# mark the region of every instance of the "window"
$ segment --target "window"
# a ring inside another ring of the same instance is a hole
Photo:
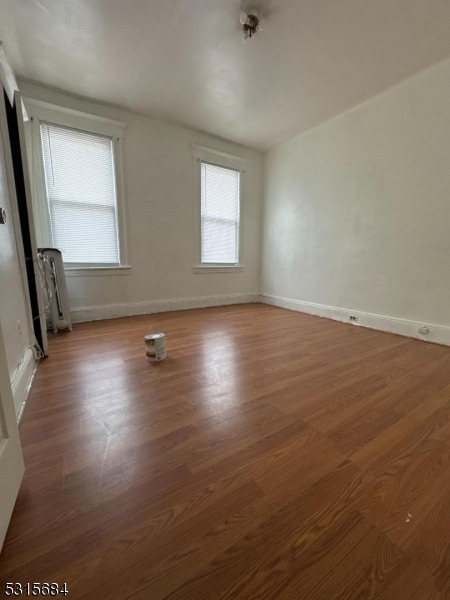
[[[123,122],[30,98],[23,98],[30,119],[26,126],[26,138],[29,160],[33,210],[38,247],[56,247],[62,251],[67,274],[76,277],[83,277],[87,275],[127,275],[131,271],[127,263],[126,218],[122,160],[126,126]]]
[[[240,209],[240,171],[234,170],[207,163],[202,161],[201,167],[201,265],[216,264],[222,264],[235,265],[239,264],[239,231]]]
[[[53,245],[62,251],[64,262],[71,265],[84,266],[119,266],[121,261],[119,239],[118,214],[114,152],[114,142],[112,137],[48,122],[40,121],[40,129],[48,205]]]
[[[199,146],[192,145],[197,186],[196,191],[195,209],[197,229],[196,242],[196,257],[193,272],[200,273],[243,271],[243,260],[242,244],[243,232],[243,187],[245,183],[244,175],[248,164],[245,159]]]

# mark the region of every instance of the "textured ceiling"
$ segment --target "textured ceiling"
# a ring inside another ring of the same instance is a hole
[[[139,112],[194,127],[255,148],[266,149],[338,114],[450,55],[450,0],[261,0],[257,5],[263,15],[264,30],[246,44],[242,40],[239,22],[241,0],[0,0],[0,35],[17,76],[94,99],[120,105]]]

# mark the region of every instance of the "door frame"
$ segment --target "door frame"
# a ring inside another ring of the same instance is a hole
[[[0,322],[0,480],[1,484],[0,505],[0,553],[5,538],[24,473],[24,464],[10,381],[6,353],[1,325]]]
[[[41,356],[41,351],[48,356],[48,341],[44,308],[45,304],[41,285],[37,251],[36,234],[31,195],[31,189],[25,139],[24,120],[27,116],[13,71],[4,51],[4,45],[0,40],[0,79],[3,89],[0,110],[0,125],[5,147],[5,163],[16,242],[24,291],[27,299],[28,327],[31,340],[37,341],[40,346],[35,347],[35,355]]]
[[[14,93],[14,104],[5,106],[8,122],[9,138],[16,199],[19,216],[19,224],[25,259],[25,266],[27,282],[27,287],[32,318],[33,334],[44,354],[48,355],[48,343],[46,327],[45,306],[42,289],[36,238],[36,234],[31,193],[31,189],[25,138],[24,122],[27,117],[20,93],[17,89]]]

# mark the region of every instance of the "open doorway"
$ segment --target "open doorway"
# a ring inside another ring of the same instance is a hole
[[[37,265],[37,247],[34,226],[28,168],[26,153],[24,127],[24,113],[20,94],[17,90],[14,95],[14,101],[11,105],[5,92],[5,105],[9,135],[19,218],[25,260],[25,264],[34,333],[37,344],[46,356],[48,349],[44,310],[44,306],[41,289],[39,269]]]

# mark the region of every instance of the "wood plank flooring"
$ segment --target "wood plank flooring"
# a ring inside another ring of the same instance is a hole
[[[296,600],[365,599],[421,600],[450,598],[450,348],[257,304],[161,314],[77,325],[73,333],[56,335],[50,342],[51,357],[40,364],[21,429],[27,471],[0,560],[0,581],[67,583],[70,599],[149,599],[153,600],[290,599]],[[160,364],[146,363],[143,336],[152,329],[166,332],[168,358]]]

